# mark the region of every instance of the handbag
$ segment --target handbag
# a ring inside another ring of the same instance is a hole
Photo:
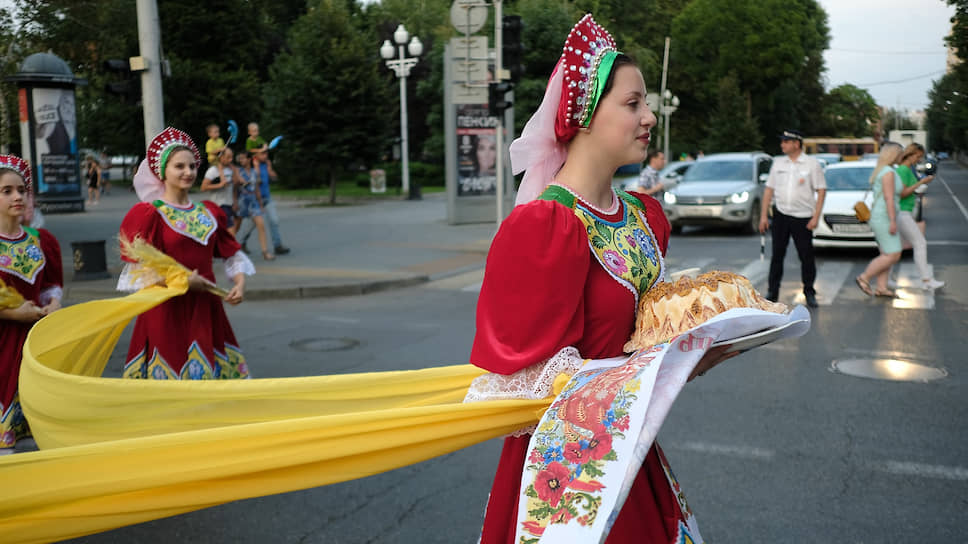
[[[866,196],[870,191],[870,187],[865,193],[861,200],[855,203],[853,207],[857,220],[863,223],[868,222],[871,216],[871,212],[865,201],[866,201]]]

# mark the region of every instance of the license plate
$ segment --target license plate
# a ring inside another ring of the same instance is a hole
[[[872,232],[868,225],[860,224],[834,224],[832,227],[832,231],[838,233],[865,234],[871,234]]]
[[[702,217],[711,217],[717,214],[718,209],[711,207],[683,207],[679,210],[681,216]]]

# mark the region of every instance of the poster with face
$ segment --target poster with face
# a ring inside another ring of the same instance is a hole
[[[74,93],[72,89],[45,88],[33,88],[32,99],[34,130],[34,155],[36,159],[36,167],[34,171],[36,179],[36,195],[54,195],[59,194],[72,195],[80,193],[80,184],[77,157],[77,132]]]
[[[463,196],[496,194],[496,169],[497,155],[496,134],[497,118],[490,116],[487,105],[471,104],[459,104],[457,108],[457,143],[458,155],[457,196]]]

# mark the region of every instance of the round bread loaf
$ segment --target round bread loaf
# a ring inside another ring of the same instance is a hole
[[[768,301],[758,293],[746,277],[727,271],[711,271],[695,277],[684,276],[673,282],[658,282],[639,300],[636,319],[636,327],[630,339],[624,346],[624,352],[631,352],[667,341],[684,332],[731,308],[755,308],[776,313],[785,313],[789,310],[785,304]]]

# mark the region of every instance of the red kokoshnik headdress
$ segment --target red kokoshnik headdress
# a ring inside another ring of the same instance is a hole
[[[606,30],[595,22],[590,14],[586,14],[571,30],[565,42],[562,54],[549,81],[544,97],[538,109],[525,126],[521,136],[510,145],[510,152],[513,174],[525,172],[515,203],[522,204],[534,199],[553,178],[567,158],[567,144],[581,128],[588,127],[616,58],[619,54],[614,39]]]
[[[34,219],[38,220],[36,224],[31,226],[39,226],[43,224],[42,217],[39,212],[35,212],[34,197],[32,189],[31,169],[29,163],[23,159],[19,157],[11,155],[0,155],[0,170],[4,169],[13,171],[22,177],[24,181],[26,189],[25,207],[21,222],[25,225],[31,225]]]
[[[11,155],[0,155],[0,169],[12,170],[22,177],[25,183],[28,192],[31,191],[31,170],[29,164],[24,160],[22,158]]]
[[[193,152],[196,168],[201,164],[201,157],[197,146],[188,134],[172,127],[168,127],[152,139],[147,148],[146,155],[133,179],[133,184],[140,201],[152,201],[161,197],[164,192],[163,174],[169,158],[172,151],[178,147],[186,147]]]

